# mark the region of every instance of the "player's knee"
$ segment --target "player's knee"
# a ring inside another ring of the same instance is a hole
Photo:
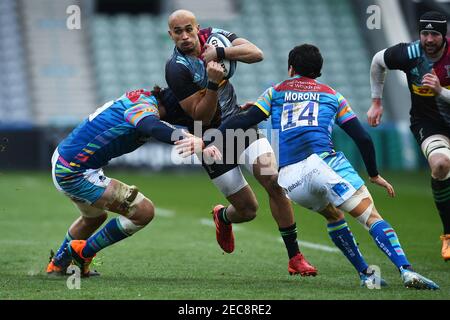
[[[148,224],[153,220],[155,213],[154,205],[152,203],[149,199],[145,198],[143,198],[140,202],[136,204],[135,210],[134,214],[130,218],[133,222],[134,223],[141,226],[144,226]]]
[[[262,180],[261,178],[261,183],[270,196],[282,196],[284,195],[284,191],[282,187],[278,184],[278,174],[270,174],[272,175],[263,176]]]
[[[345,218],[344,214],[341,211],[337,210],[332,214],[327,219],[329,223],[334,223],[340,221]]]
[[[244,211],[244,215],[243,216],[245,219],[245,221],[250,221],[256,218],[257,215],[258,205],[256,202],[254,205],[249,208],[248,208]]]
[[[118,203],[118,212],[138,226],[145,226],[153,219],[154,215],[154,207],[151,201],[147,198],[140,192],[136,186],[129,186],[125,184],[119,184],[114,201]]]
[[[237,212],[243,221],[250,221],[256,218],[258,207],[259,206],[257,201],[255,199],[254,201],[250,201],[245,204],[246,205],[240,208],[236,208]]]
[[[330,223],[335,223],[341,221],[344,217],[345,216],[335,215],[323,215],[329,224]]]
[[[383,219],[375,209],[374,207],[372,211],[372,212],[366,222],[366,225],[369,230],[373,224],[378,221],[383,220]]]
[[[344,216],[343,212],[334,207],[333,205],[329,204],[324,208],[318,212],[326,219],[328,223],[334,223],[342,220],[343,218],[344,220]]]
[[[432,176],[436,179],[439,180],[443,180],[447,178],[448,178],[450,171],[450,158],[449,158],[445,156],[438,156],[440,157],[435,157],[431,163]]]

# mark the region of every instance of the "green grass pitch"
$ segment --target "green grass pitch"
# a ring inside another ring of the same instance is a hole
[[[49,173],[20,172],[0,174],[0,299],[266,299],[450,299],[450,263],[444,263],[440,256],[440,221],[432,200],[428,173],[388,173],[384,176],[391,181],[396,189],[397,197],[391,200],[381,188],[368,184],[378,209],[396,230],[407,256],[417,271],[437,282],[442,288],[438,291],[418,291],[404,288],[397,271],[384,254],[380,252],[367,232],[350,217],[346,217],[368,263],[380,266],[383,277],[388,281],[390,287],[379,290],[360,289],[356,273],[340,252],[328,252],[302,245],[302,251],[319,270],[319,275],[314,278],[290,277],[287,271],[287,256],[275,223],[271,216],[266,195],[253,178],[248,178],[260,202],[258,217],[252,222],[240,224],[235,232],[237,248],[233,254],[224,254],[216,243],[210,210],[214,204],[225,201],[202,171],[191,173],[161,173],[155,174],[106,170],[107,175],[136,186],[156,204],[156,217],[149,226],[133,236],[100,252],[98,256],[95,268],[102,273],[101,277],[82,279],[80,290],[68,290],[65,278],[48,278],[45,273],[49,250],[57,249],[68,227],[79,216],[74,206],[54,188]],[[295,205],[296,216],[300,240],[329,247],[334,247],[327,234],[324,218]]]

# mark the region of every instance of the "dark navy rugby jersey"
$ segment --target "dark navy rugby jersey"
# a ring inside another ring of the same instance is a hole
[[[165,74],[167,84],[179,101],[183,100],[199,91],[206,91],[207,83],[207,79],[206,64],[201,58],[185,55],[175,47],[172,55],[166,63]],[[212,127],[218,127],[220,123],[231,115],[240,112],[240,108],[238,104],[234,88],[229,80],[224,80],[219,84],[218,97],[218,110],[213,120]],[[198,34],[202,51],[203,53],[203,47],[210,35],[214,33],[219,33],[227,37],[230,42],[234,41],[237,37],[235,34],[221,29],[211,28],[201,29]]]
[[[433,67],[440,81],[442,87],[450,89],[450,38],[447,38],[447,48],[440,60],[433,62],[429,60],[422,48],[419,40],[409,43],[400,43],[394,46],[387,48],[384,54],[384,58],[387,68],[401,70],[407,75],[408,86],[410,91],[412,105],[410,113],[413,119],[430,119],[439,122],[444,122],[450,126],[450,105],[441,98],[436,96],[432,90],[422,85],[422,79],[425,74],[430,73]]]

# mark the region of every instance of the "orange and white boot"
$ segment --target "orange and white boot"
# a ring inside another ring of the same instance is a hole
[[[68,244],[68,249],[73,259],[74,264],[78,266],[81,270],[81,274],[83,277],[87,277],[96,275],[100,275],[95,271],[90,271],[89,267],[92,261],[95,256],[86,258],[82,254],[83,249],[86,245],[86,241],[84,240],[73,240]]]

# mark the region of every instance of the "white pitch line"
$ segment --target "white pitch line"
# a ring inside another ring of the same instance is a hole
[[[175,211],[168,209],[161,208],[157,207],[155,211],[155,215],[158,216],[164,217],[166,218],[170,218],[175,216]]]
[[[304,241],[302,241],[298,240],[299,245],[302,247],[304,247],[317,250],[329,252],[339,252],[341,251],[337,248],[332,247],[315,243]],[[278,238],[279,243],[280,242],[284,242],[282,238]]]
[[[200,222],[203,226],[204,225],[212,227],[215,227],[215,224],[213,220],[211,219],[202,218],[201,220],[200,218]],[[238,225],[233,224],[233,231],[240,231],[244,229],[240,226],[236,226]]]
[[[340,252],[340,250],[336,248],[328,246],[310,242],[304,241],[298,241],[299,245],[302,247],[318,250],[328,252]],[[200,221],[201,224],[206,226],[215,227],[215,222],[210,219],[202,218]],[[243,227],[235,225],[233,225],[233,231],[236,231],[243,230]],[[284,242],[282,238],[277,238],[279,242]]]

